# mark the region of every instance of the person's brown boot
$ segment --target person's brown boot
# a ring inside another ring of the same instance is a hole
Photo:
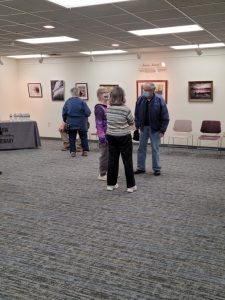
[[[82,152],[82,156],[83,156],[87,157],[88,155],[88,151],[84,151]]]

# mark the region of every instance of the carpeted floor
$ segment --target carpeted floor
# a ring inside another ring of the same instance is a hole
[[[218,158],[218,154],[212,151],[204,151],[161,148],[162,176],[156,177],[152,175],[150,153],[148,157],[147,173],[136,176],[138,191],[132,194],[126,192],[122,163],[120,167],[119,189],[112,192],[106,192],[106,183],[97,180],[99,154],[94,144],[88,157],[69,158],[68,152],[60,152],[61,145],[60,141],[42,141],[42,149],[33,150],[0,151],[0,169],[4,172],[0,177],[0,300],[57,300],[116,299],[127,300],[140,299],[203,300],[207,299],[225,300],[225,153]],[[136,150],[134,156],[134,166],[136,166]]]

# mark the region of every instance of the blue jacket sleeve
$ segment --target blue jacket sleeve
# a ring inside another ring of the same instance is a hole
[[[169,115],[168,111],[167,106],[164,100],[161,99],[161,121],[160,132],[164,134],[168,126],[169,122]]]
[[[91,111],[86,103],[87,102],[83,102],[84,113],[85,117],[89,117],[91,115]]]

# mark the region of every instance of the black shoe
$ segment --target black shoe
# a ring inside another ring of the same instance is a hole
[[[160,170],[156,170],[155,172],[154,170],[154,175],[157,176],[161,175],[161,174]]]
[[[138,170],[134,171],[134,174],[138,174],[145,173],[145,171],[143,170],[136,169]]]

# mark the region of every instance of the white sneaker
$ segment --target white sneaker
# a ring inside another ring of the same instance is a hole
[[[102,175],[104,176],[99,175],[98,178],[98,180],[106,181],[107,179],[107,175]]]
[[[107,191],[113,191],[113,190],[118,188],[118,184],[117,184],[113,186],[107,186]]]
[[[132,193],[137,190],[137,186],[136,185],[130,188],[127,188],[127,192]]]

